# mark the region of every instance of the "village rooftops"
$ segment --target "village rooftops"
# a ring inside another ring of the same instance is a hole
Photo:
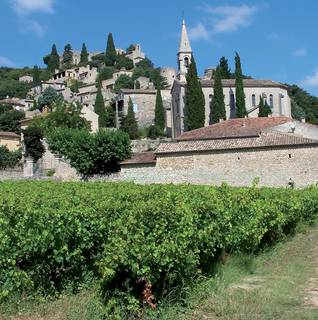
[[[181,135],[176,139],[179,141],[200,140],[223,139],[233,138],[254,137],[258,136],[262,131],[285,123],[293,121],[290,117],[259,117],[257,118],[241,118],[231,119],[218,123],[209,126],[186,132]]]
[[[14,99],[13,99],[5,98],[7,99],[0,100],[0,104],[15,106],[19,106],[24,107],[25,105],[21,103]]]

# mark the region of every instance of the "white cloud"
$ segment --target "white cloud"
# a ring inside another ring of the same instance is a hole
[[[207,6],[202,10],[208,15],[211,22],[209,26],[204,25],[202,22],[199,22],[196,27],[190,28],[190,32],[191,38],[195,40],[202,39],[207,39],[216,34],[236,31],[237,30],[242,27],[247,27],[252,23],[254,16],[259,9],[255,6],[251,6],[244,4],[236,6],[221,6],[215,7]]]
[[[209,32],[205,27],[205,26],[200,23],[198,23],[197,26],[189,29],[189,35],[190,39],[194,40],[198,40],[202,39],[206,40],[210,37]]]
[[[235,31],[240,27],[244,27],[250,25],[254,16],[258,9],[254,6],[250,6],[243,4],[239,6],[230,6],[208,7],[206,11],[214,15],[218,15],[220,17],[216,21],[214,28],[214,32],[217,33],[230,32]]]
[[[0,66],[12,67],[16,66],[15,65],[9,58],[2,56],[0,56]]]
[[[307,54],[307,49],[305,48],[297,48],[299,49],[294,49],[296,50],[292,51],[292,56],[296,57],[297,58],[302,58],[306,56]]]
[[[302,85],[307,86],[314,87],[318,87],[318,70],[317,68],[314,72],[314,74],[308,76],[302,81]]]
[[[29,31],[34,33],[38,38],[42,38],[44,36],[45,32],[45,27],[44,27],[38,22],[34,20],[30,20],[29,22],[28,20],[26,27],[26,31]]]
[[[22,15],[26,15],[31,14],[36,12],[49,13],[53,13],[54,11],[53,7],[54,3],[54,0],[11,0],[11,3],[13,8],[16,12],[17,14]]]

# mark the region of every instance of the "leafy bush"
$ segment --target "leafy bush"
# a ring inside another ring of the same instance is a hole
[[[16,166],[19,162],[21,160],[22,156],[21,150],[13,151],[9,151],[9,149],[5,146],[0,146],[0,169],[12,168]]]
[[[294,230],[298,222],[310,222],[317,218],[318,208],[318,189],[313,187],[302,190],[259,188],[233,188],[226,186],[216,187],[179,185],[164,185],[138,186],[133,184],[28,182],[1,182],[0,206],[0,297],[5,298],[16,292],[26,295],[37,293],[49,294],[69,288],[74,289],[93,278],[98,279],[101,285],[101,295],[110,319],[114,319],[120,304],[131,310],[141,307],[140,294],[146,284],[152,284],[152,292],[157,299],[169,292],[169,288],[177,287],[206,271],[222,252],[244,251],[252,252],[269,243],[278,240]]]
[[[116,171],[119,167],[119,162],[129,157],[131,153],[130,140],[127,134],[120,131],[100,130],[95,134],[91,134],[86,130],[67,129],[63,128],[58,128],[49,132],[47,136],[47,140],[51,151],[64,156],[69,159],[72,166],[81,174],[85,176],[95,174],[101,174]]]
[[[18,134],[22,133],[21,132],[21,120],[25,118],[25,114],[23,111],[13,110],[9,110],[5,111],[6,110],[3,106],[2,111],[3,109],[4,111],[2,114],[0,109],[0,131],[5,131],[14,132]]]
[[[45,151],[45,149],[42,143],[43,136],[43,132],[41,128],[36,126],[31,125],[24,130],[23,131],[23,140],[25,148],[25,155],[26,157],[30,157],[36,162],[41,158]]]

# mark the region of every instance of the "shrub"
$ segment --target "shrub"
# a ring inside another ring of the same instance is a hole
[[[0,146],[0,169],[12,168],[16,166],[19,162],[21,159],[22,155],[21,150],[13,151],[9,151],[9,149],[5,146]]]
[[[27,182],[1,182],[0,207],[0,299],[17,292],[26,295],[37,293],[50,294],[69,288],[76,288],[93,277],[100,281],[102,297],[109,313],[115,313],[120,304],[131,310],[141,307],[140,293],[147,284],[151,284],[154,296],[157,300],[170,288],[179,286],[208,270],[209,263],[215,261],[220,253],[237,251],[254,252],[264,245],[277,240],[294,230],[298,222],[310,222],[317,218],[318,206],[318,189],[314,187],[302,190],[259,188],[232,188],[225,185],[220,187],[173,185],[138,186],[133,184]]]
[[[35,163],[36,162],[41,158],[45,151],[45,149],[42,143],[43,136],[43,132],[41,128],[36,126],[31,125],[23,131],[23,136],[24,136],[23,140],[25,148],[25,156],[28,157],[32,157]]]
[[[91,134],[86,130],[82,130],[61,128],[57,128],[48,132],[47,139],[50,150],[55,153],[63,155],[69,160],[71,165],[81,174],[85,176],[95,174],[102,174],[115,171],[119,169],[119,162],[129,157],[131,153],[130,140],[127,134],[120,131],[100,130],[95,134]]]

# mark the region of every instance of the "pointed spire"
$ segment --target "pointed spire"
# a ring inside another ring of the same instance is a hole
[[[191,53],[192,51],[190,43],[187,32],[186,26],[185,19],[183,19],[182,26],[182,30],[180,42],[179,47],[179,54],[180,52],[187,53],[187,52]]]

